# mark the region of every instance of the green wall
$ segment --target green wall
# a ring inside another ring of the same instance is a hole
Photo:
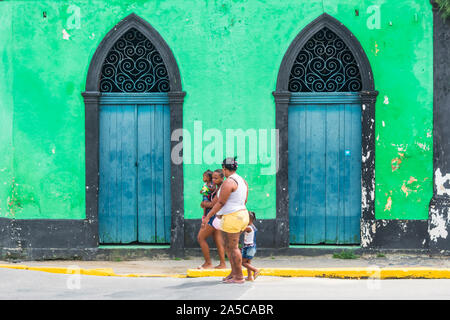
[[[12,136],[13,110],[12,85],[13,73],[13,67],[11,50],[12,36],[11,28],[12,20],[12,9],[10,5],[0,3],[0,12],[3,16],[0,22],[0,55],[1,59],[0,68],[0,217],[9,216],[9,211],[8,202],[10,202],[10,196],[12,188],[13,170],[13,140]]]
[[[428,203],[432,195],[432,13],[429,1],[286,0],[248,1],[214,0],[130,1],[0,1],[0,49],[0,217],[66,219],[85,219],[84,104],[82,99],[89,62],[102,38],[123,18],[133,12],[148,21],[161,35],[171,48],[178,63],[186,96],[184,106],[184,127],[194,136],[194,124],[201,122],[203,131],[216,128],[224,137],[226,128],[239,129],[272,130],[275,125],[275,105],[272,97],[281,60],[292,40],[311,21],[324,12],[336,17],[358,38],[370,61],[379,95],[376,106],[376,219],[427,219]],[[250,186],[249,206],[262,219],[276,218],[275,175],[260,174],[267,165],[257,164],[240,165],[238,172],[248,179]],[[202,171],[220,167],[219,163],[207,164],[195,160],[211,142],[203,141],[203,146],[192,143],[190,157],[184,164],[185,218],[200,218],[202,213],[199,204]],[[375,12],[370,11],[372,4],[380,8],[379,21]],[[76,17],[77,7],[80,13],[79,26]]]

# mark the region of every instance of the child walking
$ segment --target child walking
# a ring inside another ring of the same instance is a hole
[[[247,268],[248,275],[246,279],[248,281],[252,281],[256,279],[260,272],[260,270],[250,264],[256,252],[256,234],[257,230],[253,223],[256,219],[255,213],[249,210],[249,223],[247,227],[244,231],[244,246],[242,249],[242,265]]]

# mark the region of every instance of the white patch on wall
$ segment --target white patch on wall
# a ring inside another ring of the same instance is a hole
[[[63,39],[65,40],[69,40],[70,36],[64,28],[62,31],[63,35]]]
[[[428,145],[424,143],[416,142],[416,143],[422,150],[429,151],[429,149],[430,149]]]
[[[407,150],[408,145],[406,144],[397,144],[391,143],[391,145],[397,148],[398,152],[406,152]]]
[[[449,218],[447,216],[447,221],[444,216],[439,214],[439,211],[435,209],[431,209],[430,211],[431,215],[431,219],[430,226],[429,230],[430,240],[437,242],[438,238],[441,238],[446,239],[448,235],[447,226],[449,222]]]
[[[450,181],[450,174],[445,174],[447,175],[443,176],[440,170],[440,168],[438,168],[435,172],[435,184],[437,192],[437,195],[443,195],[445,194],[450,195],[450,189],[446,189],[444,186],[444,184],[448,181]]]
[[[387,96],[384,96],[384,100],[383,103],[387,105],[388,103],[389,105],[389,100]]]
[[[407,230],[407,223],[405,220],[404,222],[400,222],[400,224],[399,224],[401,229],[402,229],[403,232],[406,232]]]
[[[362,205],[362,209],[364,209],[368,207],[366,197],[367,193],[366,188],[363,187],[362,190],[361,195]],[[362,186],[363,185],[363,181],[361,181]]]
[[[361,222],[361,247],[367,247],[373,240],[373,238],[371,232],[373,227],[372,226],[370,222]],[[375,225],[375,223],[372,224]]]
[[[369,150],[366,155],[367,156],[362,155],[362,162],[364,163],[369,159],[370,155],[370,150]]]

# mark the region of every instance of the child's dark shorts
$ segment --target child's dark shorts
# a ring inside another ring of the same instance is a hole
[[[215,220],[216,215],[214,215],[209,219],[208,224],[209,225],[212,227],[213,227],[213,223],[212,225],[214,218]],[[206,210],[206,214],[208,214],[211,209],[209,208],[207,209]]]
[[[212,225],[214,219],[215,219],[216,216],[214,215],[209,219],[208,224],[212,227],[213,227],[213,223]]]
[[[253,259],[253,258],[256,253],[256,245],[252,245],[254,246],[247,246],[242,248],[242,258],[249,259]]]

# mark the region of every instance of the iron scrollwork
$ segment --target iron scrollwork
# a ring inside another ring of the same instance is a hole
[[[170,88],[169,83],[168,73],[161,56],[152,43],[141,32],[134,28],[132,28],[120,37],[108,53],[103,65],[101,74],[100,87],[101,92],[133,92],[137,93],[154,92],[168,92]]]
[[[293,66],[291,70],[289,82],[289,91],[294,92],[357,92],[361,90],[362,86],[361,77],[357,63],[352,53],[348,47],[333,31],[326,27],[324,27],[308,40],[297,56]]]

